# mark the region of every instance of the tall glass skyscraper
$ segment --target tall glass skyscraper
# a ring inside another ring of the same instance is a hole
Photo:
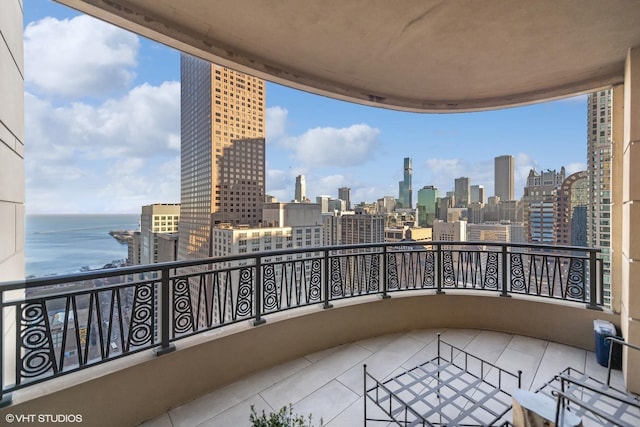
[[[216,65],[182,53],[181,58],[181,200],[178,259],[192,259],[212,257],[211,227],[221,223],[255,226],[261,224],[265,190],[265,85],[263,80]]]
[[[403,180],[399,182],[399,201],[403,208],[413,208],[412,199],[412,158],[404,158]]]
[[[418,209],[418,215],[419,225],[422,227],[432,227],[437,215],[436,209],[437,207],[437,200],[440,196],[439,190],[433,186],[424,186],[422,189],[418,190],[418,201],[417,205]]]
[[[611,160],[612,140],[611,136],[612,116],[612,90],[604,90],[590,94],[588,98],[587,125],[587,174],[589,193],[589,199],[587,229],[588,246],[601,249],[603,272],[604,304],[610,306],[611,301],[611,282],[610,278],[611,266],[611,259],[610,254],[611,244]]]

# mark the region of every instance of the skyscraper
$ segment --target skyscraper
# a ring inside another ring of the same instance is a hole
[[[479,203],[484,204],[486,203],[485,190],[484,186],[482,185],[472,185],[470,188],[470,203]]]
[[[211,227],[221,223],[256,225],[261,223],[262,208],[265,192],[265,81],[183,54],[181,58],[181,196],[179,252],[179,259],[203,258],[212,256],[211,243]]]
[[[589,192],[587,235],[588,246],[601,249],[603,276],[604,302],[609,307],[611,299],[611,282],[610,278],[611,264],[610,252],[611,244],[611,159],[612,141],[611,137],[612,115],[612,90],[604,90],[589,95],[588,100],[587,161],[587,176]]]
[[[455,203],[456,207],[467,207],[470,202],[470,178],[466,177],[455,178],[455,193]]]
[[[581,246],[587,246],[587,213],[589,201],[589,191],[586,171],[580,171],[571,175],[564,180],[557,197],[556,236],[556,244],[560,245]]]
[[[433,186],[424,186],[422,189],[418,190],[418,204],[417,202],[419,225],[422,227],[432,227],[437,213],[437,200],[440,196],[439,190]]]
[[[509,155],[503,155],[494,158],[494,183],[495,187],[494,192],[496,196],[499,196],[501,201],[515,200],[514,181],[514,177],[515,161],[513,156]]]
[[[298,202],[305,202],[306,198],[306,184],[304,175],[299,175],[296,177],[295,186],[295,195],[294,200]]]
[[[140,264],[150,264],[160,262],[158,256],[158,234],[174,233],[178,231],[180,207],[180,204],[154,204],[142,206],[141,210],[140,225]]]
[[[338,189],[338,198],[345,201],[346,203],[346,208],[347,210],[351,210],[351,188],[347,187],[342,187]]]
[[[412,208],[412,158],[404,158],[404,165],[403,180],[399,182],[399,201],[403,208]]]
[[[556,211],[557,193],[560,189],[565,179],[565,168],[561,167],[559,174],[554,170],[549,170],[538,173],[531,168],[524,191],[523,200],[524,219],[527,243],[546,244],[552,245],[556,243]]]

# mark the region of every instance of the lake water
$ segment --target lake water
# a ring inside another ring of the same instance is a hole
[[[112,214],[68,215],[56,214],[54,215],[27,215],[25,222],[25,262],[26,276],[44,276],[54,274],[68,274],[78,272],[84,267],[88,267],[92,269],[100,268],[114,260],[127,259],[127,245],[120,244],[107,233],[114,230],[138,230],[139,215],[133,214],[126,214],[116,215]]]

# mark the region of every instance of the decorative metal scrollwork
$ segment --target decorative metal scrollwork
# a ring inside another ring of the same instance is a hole
[[[511,253],[510,256],[511,284],[511,290],[518,292],[526,292],[526,285],[524,272],[524,268],[522,259],[522,255],[518,253]]]
[[[322,275],[322,264],[320,259],[314,259],[311,264],[311,273],[309,293],[308,300],[309,302],[320,301],[322,297],[321,293]]]
[[[339,297],[343,296],[343,289],[342,278],[340,258],[334,257],[331,260],[331,272],[330,270],[331,278],[331,297]]]
[[[51,371],[55,374],[57,371],[46,307],[43,301],[23,304],[18,314],[19,316],[20,331],[19,344],[22,349],[22,354],[20,358],[20,377],[16,380],[19,382],[21,378],[32,378],[37,377]]]
[[[154,288],[152,284],[147,284],[136,285],[134,292],[134,301],[132,309],[131,322],[129,326],[128,341],[128,348],[152,343],[153,337],[154,305]]]
[[[453,260],[452,251],[448,250],[442,251],[443,259],[443,279],[445,287],[450,287],[455,286],[456,282],[454,269],[453,264]]]
[[[489,252],[487,255],[487,259],[483,287],[489,289],[498,289],[498,252]]]
[[[236,317],[244,317],[252,315],[253,295],[253,285],[252,268],[244,268],[239,271],[240,274],[237,298],[236,313]]]
[[[263,301],[264,311],[269,311],[278,309],[278,296],[277,292],[276,283],[275,266],[272,264],[268,264],[263,267]]]
[[[396,253],[389,253],[387,256],[388,261],[387,265],[388,275],[388,289],[398,289],[399,285],[398,272],[396,257]]]
[[[567,287],[567,297],[581,300],[585,298],[585,282],[586,284],[585,275],[585,264],[583,259],[571,258],[569,268]],[[591,280],[595,280],[595,278],[591,278]]]
[[[370,278],[369,281],[368,292],[374,292],[378,291],[379,287],[379,254],[371,255],[371,261],[369,274]]]
[[[187,278],[181,278],[173,281],[173,306],[174,312],[173,333],[174,335],[195,331],[195,327],[192,308],[189,283]]]
[[[424,288],[433,288],[435,285],[435,257],[433,251],[429,251],[425,253],[425,265],[423,281],[422,286]]]

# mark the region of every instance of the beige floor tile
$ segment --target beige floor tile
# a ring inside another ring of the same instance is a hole
[[[197,427],[238,427],[251,426],[250,417],[252,413],[252,405],[255,410],[257,415],[261,416],[263,409],[267,415],[273,411],[278,412],[269,406],[260,396],[256,395],[236,405],[212,418],[208,419],[197,425]]]
[[[357,400],[360,397],[335,379],[306,397],[294,405],[294,412],[303,416],[312,415],[312,420],[314,425],[318,425],[321,418],[325,424],[337,416]]]
[[[361,340],[356,342],[357,344],[374,353],[387,346],[391,342],[403,335],[402,333],[395,333]]]
[[[500,356],[512,339],[512,335],[498,332],[486,331],[480,331],[480,333],[473,338],[464,349],[467,352],[485,361],[492,363],[496,361]]]
[[[275,383],[284,379],[310,365],[307,360],[300,358],[260,372],[230,385],[201,397],[169,411],[170,416],[175,427],[192,426],[217,415],[256,394]]]
[[[140,427],[173,427],[173,424],[172,424],[169,416],[167,412],[157,417],[144,423],[140,424]]]
[[[443,333],[447,330],[444,328],[440,329],[425,329],[415,330],[408,332],[408,335],[414,338],[427,344],[431,343],[437,339],[437,333]]]
[[[441,339],[446,342],[450,344],[459,348],[463,349],[481,332],[480,330],[458,329],[446,329],[441,335]]]
[[[363,368],[362,364],[366,363],[368,372],[376,378],[381,379],[389,375],[392,371],[417,353],[426,344],[407,335],[403,335],[398,337],[367,358],[360,364],[348,370],[337,378],[344,385],[359,395],[363,394]]]
[[[578,348],[552,342],[549,342],[541,360],[540,364],[531,386],[531,390],[534,391],[546,382],[550,380],[561,371],[568,367],[575,368],[581,372],[585,372],[586,360],[586,351]]]
[[[295,404],[302,399],[331,381],[344,372],[356,365],[359,365],[372,353],[357,344],[351,344],[343,346],[337,351],[291,376],[261,392],[261,396],[273,407],[281,407],[290,404]]]
[[[541,358],[547,346],[547,342],[546,341],[534,338],[517,335],[513,335],[511,340],[508,345],[508,348],[539,358]]]
[[[586,371],[589,376],[605,383],[607,378],[607,368],[598,364],[595,352],[588,352],[586,359]],[[610,384],[615,387],[621,390],[625,390],[626,388],[623,375],[621,370],[611,369],[611,379]]]

